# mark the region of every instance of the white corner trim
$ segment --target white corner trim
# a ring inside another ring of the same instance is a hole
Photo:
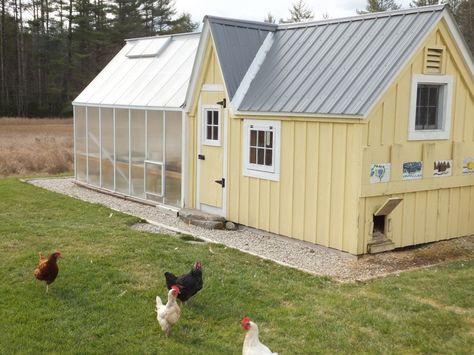
[[[280,181],[280,158],[281,136],[281,121],[277,121],[245,119],[243,124],[242,165],[243,176],[253,177],[275,181]],[[273,171],[258,170],[258,166],[256,169],[251,169],[249,161],[249,145],[250,147],[249,132],[250,126],[256,126],[265,129],[271,126],[275,128],[273,131],[273,163],[274,161]]]
[[[408,131],[408,140],[447,140],[450,136],[452,116],[453,95],[454,77],[449,75],[431,75],[413,74],[410,97],[410,109]],[[442,129],[434,130],[415,130],[416,112],[417,90],[418,84],[442,84],[446,87],[443,91],[443,96],[441,106],[442,111],[441,115],[442,125]]]
[[[242,80],[232,100],[232,107],[235,107],[237,111],[249,88],[251,83],[257,74],[264,60],[274,41],[274,36],[273,32],[269,32],[266,37],[253,60]]]

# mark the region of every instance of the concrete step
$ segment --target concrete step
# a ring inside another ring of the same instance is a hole
[[[177,213],[181,219],[187,223],[208,229],[224,229],[226,221],[224,217],[203,212],[198,210],[190,209],[182,209]]]
[[[369,254],[374,254],[389,251],[395,249],[395,244],[389,239],[382,239],[378,238],[374,240],[373,240],[368,243],[367,250]]]

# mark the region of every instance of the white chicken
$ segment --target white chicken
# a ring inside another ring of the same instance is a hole
[[[157,319],[160,325],[166,336],[168,336],[172,327],[177,323],[180,317],[181,310],[179,306],[176,301],[177,296],[179,295],[180,291],[179,286],[173,285],[168,293],[168,302],[164,306],[161,299],[158,295],[156,298],[156,305]]]
[[[265,345],[260,342],[259,337],[259,332],[257,324],[251,321],[251,318],[247,317],[244,317],[241,322],[243,329],[247,331],[244,341],[243,346],[242,355],[279,355],[273,352]]]

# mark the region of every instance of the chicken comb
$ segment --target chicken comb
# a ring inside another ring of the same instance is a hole
[[[247,316],[243,318],[241,322],[242,327],[244,327],[245,328],[248,323],[252,320],[250,317]]]
[[[171,288],[172,289],[179,295],[180,293],[180,288],[176,285],[172,285]]]

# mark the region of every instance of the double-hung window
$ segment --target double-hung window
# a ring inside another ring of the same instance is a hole
[[[448,139],[450,134],[453,80],[453,76],[441,75],[414,75],[412,83],[412,92],[408,138],[411,140],[425,140]]]
[[[281,125],[280,121],[254,120],[244,120],[244,133],[243,156],[243,169],[244,175],[254,177],[278,181],[279,177],[280,147],[280,129]]]

